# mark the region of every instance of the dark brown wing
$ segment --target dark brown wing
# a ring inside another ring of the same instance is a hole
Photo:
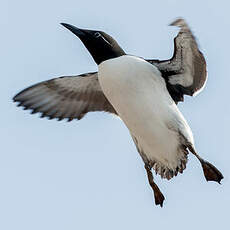
[[[190,29],[186,23],[184,19],[178,19],[169,25],[180,27],[180,31],[174,40],[174,53],[172,58],[168,60],[161,61],[157,60],[146,60],[158,67],[166,81],[168,89],[172,97],[176,102],[183,101],[183,94],[192,96],[192,95],[203,87],[206,81],[207,76],[206,67],[206,63],[205,59],[203,55],[199,49],[198,45]]]
[[[81,119],[86,113],[96,111],[103,111],[112,113],[116,114],[116,112],[112,106],[104,95],[101,89],[98,79],[97,73],[90,73],[77,76],[69,76],[61,77],[42,82],[34,85],[22,91],[16,95],[13,99],[15,102],[19,102],[18,106],[22,106],[26,109],[30,109],[33,111],[30,113],[42,113],[41,117],[48,117],[49,119],[58,118],[58,120],[67,119],[70,121],[76,118]]]

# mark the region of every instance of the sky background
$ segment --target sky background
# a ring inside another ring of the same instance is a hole
[[[0,136],[1,140],[0,161],[0,230],[52,230],[71,230],[78,229],[87,230],[98,229],[102,230],[133,229],[189,229],[229,229],[230,181],[229,183],[230,141],[229,135],[230,121],[229,93],[230,75],[229,71],[230,7],[229,1],[196,1],[169,0],[165,1],[135,1],[125,0],[108,1],[72,0],[58,1],[0,0],[0,39],[1,103]],[[156,181],[166,198],[163,208],[155,206],[151,189],[148,183],[142,160],[138,154],[127,129],[121,121],[113,116],[101,113],[90,113],[82,120],[69,123],[40,119],[38,115],[32,115],[18,107],[12,101],[12,97],[22,89],[38,82],[63,75],[79,74],[97,70],[97,66],[79,39],[58,23],[65,22],[83,28],[103,30],[112,35],[127,53],[148,58],[168,59],[173,54],[173,39],[179,29],[166,26],[178,16],[184,17],[190,25],[207,60],[209,78],[204,91],[195,98],[186,97],[185,103],[178,105],[193,130],[198,152],[222,171],[225,177],[221,186],[213,182],[206,183],[200,164],[194,156],[190,155],[187,167],[183,174],[169,181],[157,177]]]

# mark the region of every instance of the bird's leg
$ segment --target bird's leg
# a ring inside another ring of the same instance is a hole
[[[145,168],[147,173],[148,179],[150,185],[153,190],[155,199],[155,204],[157,205],[161,205],[159,206],[163,207],[163,203],[164,199],[165,199],[163,195],[158,187],[154,182],[152,173],[151,168],[148,164],[145,164]]]
[[[213,165],[207,161],[206,161],[199,156],[196,152],[194,148],[191,146],[187,147],[189,148],[190,152],[194,154],[197,157],[201,164],[203,169],[204,175],[207,181],[215,181],[219,183],[220,184],[221,179],[223,179],[224,178],[221,172]]]

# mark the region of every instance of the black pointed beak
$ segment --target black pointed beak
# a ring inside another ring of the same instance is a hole
[[[78,28],[72,25],[65,23],[60,23],[60,24],[69,30],[73,33],[80,38],[81,37],[85,35],[85,34],[84,30]]]

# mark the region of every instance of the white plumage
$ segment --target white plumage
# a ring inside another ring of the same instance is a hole
[[[185,139],[183,143],[188,142],[193,146],[193,137],[190,128],[167,91],[165,82],[158,69],[141,58],[126,55],[120,57],[102,62],[99,66],[98,78],[103,91],[107,98],[113,106],[130,131],[136,143],[140,153],[148,162],[156,163],[155,167],[162,177],[166,177],[168,169],[175,172],[177,167],[180,168],[181,160],[186,160],[186,155],[183,149],[180,148],[182,144],[181,136]]]

